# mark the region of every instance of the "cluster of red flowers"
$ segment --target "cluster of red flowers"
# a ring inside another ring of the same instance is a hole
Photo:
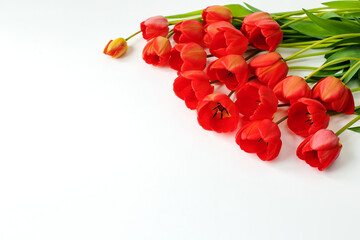
[[[197,120],[202,128],[220,133],[236,131],[236,142],[246,153],[256,153],[259,158],[265,161],[274,160],[278,155],[282,146],[281,135],[278,125],[281,121],[273,122],[274,114],[278,111],[279,104],[289,106],[287,120],[288,127],[296,134],[305,138],[296,151],[297,156],[313,167],[324,170],[338,157],[342,146],[334,132],[326,129],[330,119],[328,111],[342,112],[348,114],[354,113],[354,100],[350,90],[340,79],[330,76],[322,79],[311,88],[303,78],[298,76],[288,76],[288,67],[286,61],[275,51],[282,40],[283,34],[278,23],[267,12],[256,12],[248,15],[244,18],[240,29],[235,28],[232,22],[232,13],[226,6],[210,6],[202,11],[202,21],[194,20],[179,21],[170,32],[167,18],[160,16],[151,17],[141,23],[142,37],[148,41],[144,48],[142,57],[146,63],[156,66],[168,65],[179,73],[172,86],[176,96],[183,100],[188,108],[197,111]],[[109,42],[103,53],[116,57],[121,56],[126,50],[126,41],[121,38]],[[225,86],[229,91],[228,95],[218,91],[219,86]],[[173,47],[169,39],[171,36],[175,43]],[[259,55],[263,51],[267,52]],[[212,61],[208,64],[208,59]]]

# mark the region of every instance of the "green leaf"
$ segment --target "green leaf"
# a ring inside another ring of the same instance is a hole
[[[351,46],[339,51],[334,53],[327,57],[327,60],[324,62],[326,63],[336,59],[343,58],[352,57],[359,58],[360,56],[360,46]],[[344,61],[346,61],[345,59]]]
[[[356,33],[360,32],[360,26],[358,25],[351,24],[347,22],[321,18],[321,17],[316,16],[308,11],[304,9],[303,10],[306,14],[314,23],[332,33],[337,35],[340,34],[352,33]]]
[[[298,21],[300,22],[296,22],[289,25],[289,27],[307,36],[314,37],[314,38],[323,39],[332,36],[332,34],[326,30],[320,27],[312,22],[308,21]],[[282,25],[285,23],[289,22],[289,20],[278,20],[278,22]]]
[[[360,69],[360,65],[356,66],[358,67],[354,67],[356,68],[354,69],[347,75],[343,81],[345,84],[348,83],[359,70]],[[358,61],[352,60],[350,62],[350,68],[354,66]]]
[[[349,130],[360,133],[360,127],[352,127],[347,129],[349,129]]]
[[[254,12],[246,8],[239,4],[229,4],[227,5],[223,5],[229,8],[231,10],[233,17],[238,17],[245,16]]]
[[[260,12],[262,11],[252,6],[251,5],[244,2],[245,6],[246,6],[251,10],[254,12]]]
[[[360,2],[358,1],[330,1],[332,2],[328,2],[322,3],[323,5],[336,9],[356,8],[360,8]]]

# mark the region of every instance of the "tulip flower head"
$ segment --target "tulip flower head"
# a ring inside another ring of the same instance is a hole
[[[202,25],[201,22],[194,20],[187,20],[180,22],[175,25],[173,30],[174,34],[173,38],[176,43],[185,43],[194,42],[201,45],[203,44],[203,37],[205,33]]]
[[[237,127],[240,119],[239,114],[236,108],[234,103],[227,95],[220,93],[213,93],[206,96],[203,100],[198,103],[197,110],[198,115],[197,117],[199,124],[206,130],[214,131],[219,133],[224,132],[230,132],[235,131]]]
[[[229,28],[236,29],[230,22],[222,21],[218,21],[220,22],[215,22],[207,25],[204,29],[205,30],[205,34],[203,38],[203,41],[206,47],[210,47],[210,46],[215,35],[223,28]]]
[[[254,82],[249,82],[242,86],[237,93],[236,98],[237,99],[235,103],[240,113],[250,120],[272,119],[274,114],[277,109],[278,101],[273,91],[268,87],[258,83]]]
[[[169,60],[169,66],[173,69],[179,71],[198,70],[202,70],[205,68],[206,64],[207,55],[205,51],[199,44],[191,42],[192,43],[180,44],[175,45],[171,51],[170,59]]]
[[[296,154],[299,158],[303,160],[308,164],[313,167],[317,167],[321,171],[325,169],[332,163],[336,160],[340,153],[342,146],[339,142],[339,137],[335,135],[333,131],[326,129],[321,129],[314,134],[308,137],[298,146]]]
[[[266,53],[262,55],[255,57],[249,64],[250,68],[255,74],[258,78],[259,81],[267,85],[272,88],[281,80],[286,77],[288,71],[288,67],[286,63],[282,58],[280,54],[276,52],[272,52],[270,53]]]
[[[243,56],[239,55],[227,55],[216,60],[211,63],[206,70],[206,71],[209,76],[211,80],[218,80],[226,85],[229,90],[236,90],[242,86],[247,82],[249,74],[248,66]]]
[[[161,16],[155,16],[149,18],[141,23],[140,26],[143,38],[146,40],[149,40],[155,37],[160,36],[166,37],[169,31],[168,22],[168,21],[165,17]]]
[[[307,98],[311,98],[312,92],[306,81],[302,78],[298,76],[289,76],[277,83],[273,90],[279,100],[285,103],[289,103],[295,102],[299,99],[304,97]]]
[[[230,9],[224,6],[214,5],[215,6],[210,6],[204,9],[202,13],[203,23],[205,25],[215,22],[221,21],[225,21],[231,23],[232,19],[232,13]]]
[[[323,103],[327,110],[332,110],[338,112],[343,112],[347,114],[354,114],[354,99],[351,90],[339,79],[332,76],[324,78],[315,84],[312,90],[313,98],[318,100]]]
[[[296,134],[300,136],[306,137],[316,132],[321,129],[325,129],[328,126],[330,117],[326,112],[326,108],[318,101],[313,99],[306,98],[302,98],[290,105],[288,112],[288,118],[287,123],[289,128]]]
[[[275,51],[277,47],[282,41],[283,37],[283,33],[280,28],[280,25],[274,20],[272,18],[270,14],[265,12],[256,12],[251,14],[250,14],[245,17],[242,25],[241,30],[244,34],[249,40],[249,42],[259,49],[264,50],[268,50],[271,52]]]
[[[106,46],[103,51],[103,53],[112,57],[113,58],[118,58],[122,56],[127,50],[127,43],[125,39],[123,38],[118,38],[114,40],[110,40]]]
[[[210,84],[208,75],[202,71],[196,70],[191,71],[178,72],[178,76],[175,80],[173,85],[173,89],[175,93],[180,99],[184,100],[187,107],[193,110],[197,108],[198,102],[202,100],[206,96],[214,92],[214,87]]]
[[[248,41],[246,37],[239,30],[232,28],[223,27],[218,29],[218,32],[214,35],[209,48],[211,54],[217,57],[220,57],[225,56],[231,54],[236,54],[241,55],[246,52],[248,44]]]
[[[142,53],[143,58],[146,63],[151,64],[155,66],[161,66],[166,64],[167,63],[170,56],[171,46],[170,42],[167,38],[160,36],[159,36],[150,40],[145,46]]]
[[[268,119],[264,119],[262,120],[252,121],[246,124],[237,132],[236,137],[236,142],[240,147],[243,150],[248,153],[256,153],[259,158],[264,161],[269,161],[275,159],[278,155],[280,151],[282,144],[281,138],[281,133],[279,129],[277,124]]]

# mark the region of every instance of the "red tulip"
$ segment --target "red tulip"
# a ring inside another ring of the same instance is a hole
[[[277,109],[278,101],[273,91],[269,87],[253,82],[249,82],[242,86],[239,90],[236,95],[237,99],[235,103],[239,112],[250,120],[272,119],[274,114]]]
[[[203,23],[204,25],[209,24],[215,22],[221,21],[232,22],[232,13],[230,9],[224,6],[214,5],[215,6],[210,6],[204,9],[202,13]]]
[[[339,79],[332,76],[330,76],[320,80],[320,81],[315,84],[312,90],[313,98],[317,99],[323,103],[327,110],[332,110],[338,112],[343,112],[347,114],[354,114],[354,101],[352,93],[350,89]]]
[[[288,118],[287,123],[289,128],[296,134],[301,136],[306,137],[318,131],[318,130],[326,128],[328,126],[330,117],[326,112],[326,108],[319,102],[313,99],[305,98],[301,98],[296,102],[291,104],[288,111]]]
[[[280,28],[280,25],[276,21],[272,19],[270,14],[265,12],[257,12],[250,14],[245,17],[242,25],[241,30],[248,39],[250,43],[254,45],[257,49],[268,50],[271,52],[275,51],[277,47],[282,41],[283,37],[283,33]]]
[[[278,155],[280,151],[282,143],[281,138],[280,140],[281,134],[277,124],[268,119],[262,119],[264,120],[252,121],[246,124],[237,132],[236,137],[236,142],[240,147],[243,150],[248,153],[256,153],[261,160],[268,161],[275,159]]]
[[[185,101],[186,106],[190,109],[196,109],[198,102],[202,100],[206,96],[214,92],[214,87],[210,85],[209,78],[203,71],[194,70],[192,71],[178,72],[178,76],[175,80],[173,85],[173,89],[176,95],[181,99]]]
[[[247,82],[249,73],[247,64],[244,58],[240,55],[227,55],[216,60],[209,65],[206,71],[209,76],[211,80],[218,80],[226,85],[227,88],[231,90],[236,90]]]
[[[160,36],[150,40],[145,46],[142,53],[144,61],[149,64],[151,64],[155,66],[159,66],[164,65],[168,62],[169,56],[170,58],[171,45],[168,39],[164,37]]]
[[[216,34],[217,33],[223,28],[229,28],[236,29],[230,22],[220,21],[219,22],[215,22],[207,25],[204,29],[205,30],[205,34],[203,38],[203,41],[206,47],[210,47],[212,40]]]
[[[288,76],[276,84],[276,85],[273,89],[274,92],[279,100],[285,103],[289,103],[295,102],[299,99],[303,97],[307,98],[311,98],[312,92],[310,88],[304,79],[298,76]]]
[[[227,95],[219,93],[213,93],[206,96],[203,100],[198,103],[197,110],[198,116],[197,118],[200,125],[206,130],[212,130],[219,133],[224,132],[230,132],[236,130],[240,119],[239,114],[236,108],[234,103]]]
[[[326,129],[321,129],[314,134],[308,137],[298,146],[296,154],[299,158],[303,160],[308,164],[313,167],[317,167],[321,171],[325,169],[332,163],[336,160],[340,153],[342,146],[339,142],[339,137],[335,135],[333,131]]]
[[[103,51],[103,53],[112,57],[113,58],[118,58],[122,56],[127,50],[127,43],[125,39],[123,38],[118,38],[114,40],[110,40],[106,46]]]
[[[149,18],[141,23],[140,26],[142,33],[143,38],[147,40],[149,40],[155,37],[160,36],[166,37],[169,31],[168,22],[168,21],[165,17],[161,16],[155,16]]]
[[[241,55],[246,52],[248,44],[248,40],[247,39],[239,30],[232,28],[223,27],[218,29],[219,30],[214,36],[211,42],[209,49],[211,54],[217,57],[221,57],[226,55],[233,54]]]
[[[171,68],[178,71],[197,70],[202,70],[205,68],[206,64],[207,55],[205,51],[199,44],[194,43],[190,42],[192,43],[180,44],[175,45],[171,51],[170,59],[169,60],[169,64]]]
[[[288,67],[286,63],[282,60],[281,55],[276,52],[270,52],[272,53],[267,53],[256,57],[248,64],[254,72],[257,77],[259,81],[267,85],[272,88],[281,80],[287,75],[288,71]]]
[[[186,43],[193,42],[197,43],[201,45],[203,42],[204,31],[203,26],[199,21],[193,20],[186,20],[179,23],[177,23],[174,27],[174,33],[173,38],[176,43]]]

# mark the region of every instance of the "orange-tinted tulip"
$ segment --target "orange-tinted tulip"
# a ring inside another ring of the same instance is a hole
[[[278,82],[278,83],[273,89],[274,92],[279,100],[285,103],[289,103],[295,102],[302,97],[311,98],[312,92],[306,81],[302,78],[298,76],[289,76]]]
[[[103,53],[112,57],[113,58],[118,58],[122,56],[127,50],[127,43],[125,39],[123,38],[118,38],[114,40],[110,40],[106,46],[103,51]]]
[[[258,78],[259,81],[267,85],[272,88],[281,80],[286,76],[288,72],[288,68],[287,64],[283,60],[279,53],[275,52],[267,53],[262,55],[255,57],[249,64],[252,70]]]
[[[142,54],[143,58],[146,63],[151,64],[155,66],[160,66],[165,65],[168,61],[170,54],[171,49],[171,45],[168,39],[164,37],[160,36],[157,37],[152,39],[145,45],[145,46]]]
[[[204,32],[203,26],[199,21],[193,20],[186,20],[176,24],[174,27],[174,33],[173,38],[176,43],[186,43],[193,42],[197,43],[201,45],[203,44],[203,40]]]
[[[354,114],[354,101],[352,93],[350,89],[339,79],[332,76],[330,76],[320,80],[320,81],[315,84],[312,90],[313,94],[313,98],[317,99],[323,103],[327,110],[332,110],[338,112],[343,112],[347,114]]]
[[[141,23],[140,26],[142,33],[143,38],[147,40],[149,40],[155,37],[160,36],[166,37],[169,31],[168,22],[168,21],[165,17],[161,16],[155,16],[149,18]]]
[[[172,48],[169,61],[169,66],[173,69],[179,71],[198,70],[202,70],[205,68],[206,64],[207,55],[205,51],[199,44],[191,42],[192,43],[178,44],[176,45]]]
[[[221,21],[225,21],[231,23],[232,19],[232,13],[230,9],[224,6],[216,5],[212,6],[210,6],[204,9],[202,13],[203,23],[204,25],[209,24],[215,22]]]

